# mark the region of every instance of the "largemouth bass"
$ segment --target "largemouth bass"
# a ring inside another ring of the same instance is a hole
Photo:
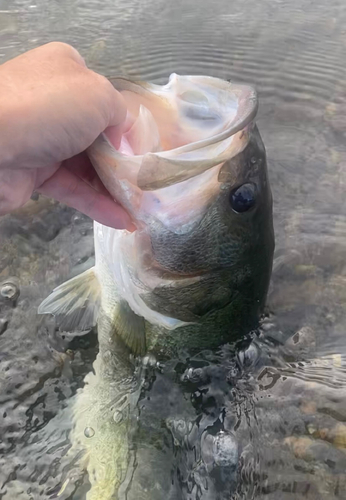
[[[86,377],[86,385],[78,395],[74,408],[75,427],[72,437],[74,445],[86,450],[86,465],[92,487],[87,498],[101,500],[120,498],[125,487],[130,458],[131,428],[141,387],[141,366],[135,359],[149,353],[159,360],[167,359],[182,349],[192,353],[205,348],[214,348],[233,339],[256,325],[263,310],[270,278],[274,245],[271,193],[267,175],[265,150],[254,120],[257,110],[257,96],[252,88],[209,77],[172,75],[167,85],[161,86],[116,78],[111,80],[116,89],[122,92],[128,107],[131,127],[124,130],[118,151],[103,133],[89,149],[88,154],[101,179],[111,194],[131,215],[137,228],[133,233],[113,229],[94,222],[95,267],[59,286],[40,306],[39,313],[56,315],[61,321],[61,327],[68,331],[87,330],[98,324],[99,353],[94,365],[95,372]]]

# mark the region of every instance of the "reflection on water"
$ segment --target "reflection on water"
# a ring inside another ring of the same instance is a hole
[[[96,71],[162,81],[172,72],[208,74],[255,84],[260,94],[259,127],[267,150],[274,205],[276,249],[267,318],[253,339],[221,350],[220,354],[202,353],[194,359],[171,360],[162,367],[148,366],[141,373],[142,389],[138,404],[140,417],[133,429],[135,444],[121,498],[155,500],[230,500],[258,498],[267,500],[345,498],[346,490],[346,342],[345,337],[346,313],[346,118],[345,34],[346,6],[344,0],[262,0],[199,2],[195,0],[168,2],[129,0],[16,0],[10,3],[0,0],[0,57],[2,61],[39,44],[57,39],[74,44]],[[77,449],[73,456],[69,438],[72,425],[71,404],[97,353],[95,334],[75,338],[58,334],[51,319],[36,317],[36,307],[55,285],[93,265],[92,224],[87,218],[41,198],[16,214],[0,219],[0,368],[0,498],[5,500],[42,498],[85,499],[90,481],[81,468]],[[8,283],[17,284],[13,278],[19,279],[20,296],[12,295]],[[86,427],[86,437],[94,440],[93,429]],[[169,404],[162,407],[162,394],[169,395]]]

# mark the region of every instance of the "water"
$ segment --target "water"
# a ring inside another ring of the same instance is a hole
[[[161,368],[149,363],[139,405],[140,419],[134,432],[144,440],[133,452],[121,498],[155,500],[206,500],[343,499],[346,493],[346,359],[346,251],[346,50],[346,3],[342,0],[255,0],[201,2],[190,0],[172,2],[128,0],[34,0],[0,1],[0,58],[2,62],[28,49],[54,39],[74,44],[92,68],[107,75],[117,74],[163,82],[171,72],[205,74],[256,84],[261,102],[257,122],[267,150],[269,171],[274,199],[276,242],[273,276],[268,301],[268,313],[258,337],[215,354],[202,353],[194,359],[173,360]],[[92,223],[85,217],[55,203],[41,199],[15,214],[0,219],[0,279],[4,287],[0,299],[0,499],[85,499],[90,481],[69,453],[71,423],[70,404],[85,375],[90,372],[97,350],[95,334],[74,338],[56,333],[53,321],[36,317],[36,307],[55,285],[93,265]],[[127,414],[124,408],[112,412],[120,424]],[[85,426],[89,442],[95,438],[96,428]],[[162,394],[169,395],[170,405],[162,406]]]

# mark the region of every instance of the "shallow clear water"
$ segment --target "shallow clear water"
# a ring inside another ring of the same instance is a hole
[[[188,500],[309,499],[343,499],[346,494],[346,169],[346,5],[344,0],[277,0],[209,1],[188,0],[172,2],[128,0],[60,0],[14,1],[0,0],[0,61],[45,42],[56,39],[74,44],[93,68],[107,75],[118,74],[161,82],[172,72],[206,74],[255,84],[261,101],[257,122],[267,150],[270,179],[273,193],[276,246],[273,275],[268,301],[268,313],[258,338],[215,354],[203,353],[194,360],[173,360],[160,370],[149,370],[141,396],[138,435],[145,435],[147,444],[134,450],[127,488],[120,493],[121,498]],[[0,300],[0,500],[60,498],[85,499],[89,481],[68,454],[71,423],[69,404],[91,367],[97,351],[95,334],[73,339],[56,334],[53,321],[37,317],[36,307],[55,285],[91,266],[93,259],[92,224],[87,218],[57,204],[41,199],[16,214],[0,219],[0,280],[13,276],[20,280],[20,296],[15,302]],[[160,404],[163,394],[170,394],[170,407]]]

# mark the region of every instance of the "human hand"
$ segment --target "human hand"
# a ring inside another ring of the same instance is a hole
[[[84,151],[105,129],[115,145],[126,116],[126,107],[122,97],[106,78],[88,69],[79,53],[69,45],[54,42],[30,51],[0,66],[0,216],[20,207],[30,199],[34,190],[75,208],[103,224],[122,229],[133,229],[131,219],[122,207],[115,202],[101,182]]]

